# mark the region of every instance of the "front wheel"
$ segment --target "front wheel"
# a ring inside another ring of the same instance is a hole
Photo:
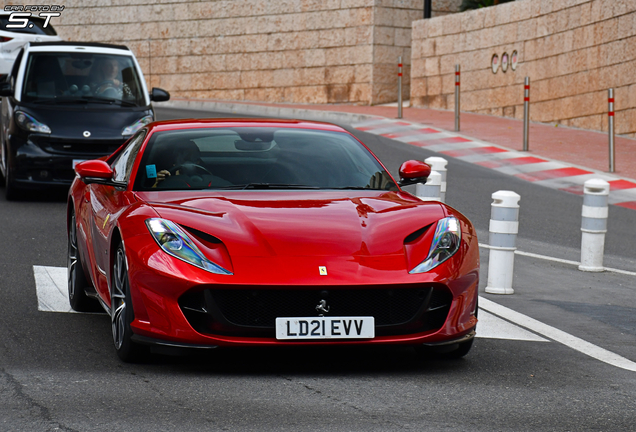
[[[134,319],[134,315],[130,292],[130,285],[128,275],[124,247],[121,242],[117,248],[113,267],[111,287],[111,308],[112,330],[113,339],[116,351],[120,359],[126,362],[139,362],[147,353],[146,347],[137,344],[132,341],[132,330],[130,325]]]
[[[67,256],[68,295],[71,308],[76,311],[83,312],[90,312],[99,311],[99,305],[97,302],[86,295],[85,288],[90,286],[85,274],[78,251],[77,240],[77,228],[75,214],[73,213],[71,217],[69,228]]]

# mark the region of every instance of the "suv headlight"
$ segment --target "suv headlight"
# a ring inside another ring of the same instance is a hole
[[[40,133],[51,134],[51,129],[46,125],[40,122],[30,115],[22,111],[16,111],[14,115],[17,125],[28,132],[36,132]]]
[[[152,115],[147,115],[138,120],[132,124],[126,127],[122,131],[122,136],[126,136],[135,134],[139,129],[153,121]]]
[[[232,275],[231,272],[212,262],[204,255],[181,228],[176,224],[168,220],[157,218],[146,219],[146,224],[150,232],[162,250],[172,256],[209,272],[217,274]]]
[[[428,256],[425,260],[409,272],[410,274],[423,273],[428,271],[434,268],[448,259],[459,250],[461,239],[461,230],[459,222],[455,217],[451,216],[438,221],[437,226]]]

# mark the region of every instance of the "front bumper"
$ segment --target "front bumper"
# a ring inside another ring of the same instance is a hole
[[[14,156],[10,159],[12,164],[12,179],[20,188],[40,188],[46,186],[69,186],[75,177],[74,166],[79,161],[94,159],[111,154],[125,142],[124,138],[116,140],[86,141],[81,142],[59,138],[51,138],[44,136],[38,136],[26,138],[11,135],[9,148],[14,149]]]
[[[131,325],[136,337],[144,342],[193,347],[231,346],[396,344],[409,345],[435,344],[449,341],[453,343],[474,331],[477,321],[475,315],[479,279],[477,262],[459,266],[449,260],[448,265],[466,270],[451,277],[441,276],[444,272],[414,275],[404,272],[403,280],[371,285],[341,284],[337,286],[311,285],[252,285],[240,284],[240,276],[214,275],[169,256],[159,249],[149,235],[141,234],[128,239],[126,245],[135,321]],[[376,338],[369,340],[276,340],[272,319],[278,316],[317,316],[316,305],[326,290],[333,308],[342,308],[335,316],[361,316],[370,315],[376,317]],[[402,299],[392,303],[391,296]],[[142,251],[138,255],[130,251]]]

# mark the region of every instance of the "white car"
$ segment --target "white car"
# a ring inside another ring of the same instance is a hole
[[[0,11],[0,80],[10,73],[14,62],[19,51],[23,46],[29,42],[50,42],[63,40],[57,34],[50,22],[44,27],[46,19],[31,15],[27,26],[21,29],[11,28],[6,28],[7,24],[17,24],[9,21],[10,12]]]

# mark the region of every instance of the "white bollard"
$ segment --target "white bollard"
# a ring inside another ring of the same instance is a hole
[[[441,174],[436,171],[431,171],[425,184],[421,183],[417,183],[416,188],[416,196],[421,199],[425,201],[440,201],[441,181],[442,177]]]
[[[581,252],[581,264],[578,270],[592,272],[599,272],[604,271],[603,262],[605,235],[607,231],[608,207],[608,199],[610,188],[609,182],[599,179],[592,179],[584,182],[584,198],[582,210],[582,222],[581,229],[582,233]]]
[[[440,202],[445,202],[445,198],[447,181],[447,167],[448,161],[442,157],[428,157],[430,158],[425,159],[425,163],[431,166],[431,170],[434,171],[439,172],[441,175]]]
[[[516,249],[516,238],[518,233],[519,205],[520,195],[512,191],[498,191],[492,194],[493,202],[491,206],[490,232],[489,237],[490,248],[487,286],[484,291],[493,294],[515,294],[512,287],[514,264],[514,253]]]

